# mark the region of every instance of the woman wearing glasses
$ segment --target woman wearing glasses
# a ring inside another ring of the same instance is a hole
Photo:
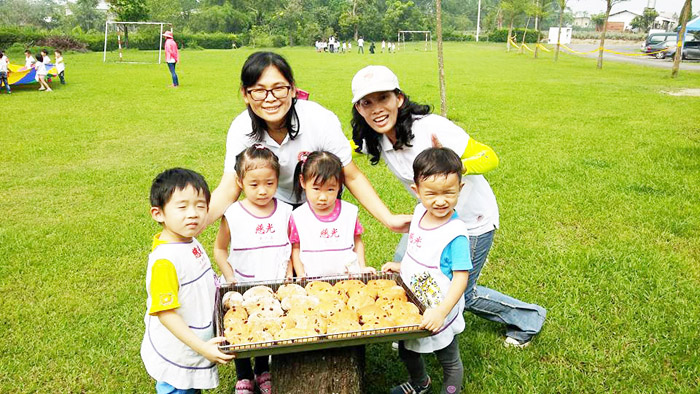
[[[391,171],[411,194],[410,186],[413,181],[413,160],[423,150],[435,145],[441,145],[451,148],[462,158],[464,175],[462,179],[464,183],[456,209],[461,220],[465,222],[469,234],[470,256],[473,268],[469,273],[468,284],[465,294],[465,310],[492,321],[506,324],[506,346],[525,347],[540,330],[545,319],[546,310],[538,305],[528,304],[491,289],[476,285],[481,270],[486,261],[499,220],[499,214],[495,196],[488,182],[482,174],[498,167],[498,158],[491,148],[474,140],[462,128],[445,118],[431,113],[431,108],[411,101],[400,88],[397,76],[385,66],[368,66],[357,72],[352,81],[352,115],[353,140],[365,152],[369,154],[372,164],[377,164],[381,156]],[[406,251],[407,239],[405,234],[396,250],[394,261],[401,261]]]
[[[209,224],[221,217],[226,208],[238,199],[241,189],[237,182],[234,168],[236,155],[254,144],[263,144],[278,156],[280,165],[279,183],[276,197],[296,207],[305,201],[296,200],[293,191],[293,175],[300,153],[321,150],[333,153],[341,159],[345,180],[345,185],[366,209],[387,227],[395,231],[406,231],[411,219],[410,215],[394,215],[384,205],[367,179],[352,161],[352,150],[342,130],[339,120],[335,114],[314,102],[297,99],[292,69],[284,58],[272,52],[256,52],[249,56],[241,70],[241,93],[248,108],[233,120],[228,132],[224,173],[220,183],[212,195],[208,218]]]

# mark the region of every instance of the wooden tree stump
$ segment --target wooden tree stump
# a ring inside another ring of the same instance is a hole
[[[365,346],[346,347],[277,355],[273,356],[271,367],[274,391],[279,394],[301,394],[316,393],[339,394],[360,394],[364,392],[363,380],[365,364]]]

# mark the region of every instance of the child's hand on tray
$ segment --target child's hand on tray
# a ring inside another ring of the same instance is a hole
[[[228,355],[221,352],[218,348],[219,344],[227,339],[224,337],[215,337],[206,342],[201,350],[200,354],[212,363],[225,364],[235,357],[235,355]]]
[[[441,328],[447,315],[442,311],[438,308],[429,308],[424,312],[422,321],[419,328],[429,330],[435,333]]]
[[[398,262],[387,262],[381,267],[381,271],[384,272],[392,272],[399,273],[400,271],[400,263]]]

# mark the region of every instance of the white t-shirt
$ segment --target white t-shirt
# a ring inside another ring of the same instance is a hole
[[[280,145],[266,133],[261,143],[278,156],[281,169],[276,197],[282,201],[292,204],[305,202],[296,200],[293,195],[293,176],[300,152],[310,152],[320,150],[331,152],[338,156],[343,166],[348,165],[352,160],[352,152],[349,142],[343,133],[338,117],[332,112],[312,101],[298,100],[295,105],[299,121],[299,132],[293,141],[287,135]],[[246,109],[234,119],[228,131],[224,169],[224,173],[235,173],[235,167],[236,156],[242,151],[258,142],[248,137],[252,130],[252,121]]]
[[[26,57],[25,64],[25,68],[29,69],[30,68],[31,68],[36,61],[34,57],[30,55],[29,57]]]
[[[61,56],[56,59],[56,64],[57,72],[63,72],[65,69],[65,64],[63,61],[63,57]]]
[[[412,147],[404,147],[400,150],[394,150],[392,144],[386,136],[382,136],[380,143],[381,156],[391,171],[411,194],[415,196],[410,186],[413,182],[413,162],[418,154],[424,150],[432,147],[431,135],[435,133],[443,146],[451,148],[460,156],[464,153],[470,137],[464,130],[446,118],[433,114],[414,119],[412,130],[415,138],[411,141]],[[466,223],[469,235],[477,236],[499,227],[499,214],[495,196],[487,180],[481,175],[469,175],[461,177],[464,184],[456,207],[455,207],[460,219]]]
[[[359,40],[358,38],[358,46],[362,47],[364,45],[364,41],[361,37]]]
[[[38,75],[47,75],[47,69],[44,62],[37,62],[35,63],[36,73]]]
[[[0,72],[7,72],[8,70],[8,57],[3,55],[0,59]]]

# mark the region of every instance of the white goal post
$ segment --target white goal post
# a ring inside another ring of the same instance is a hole
[[[404,50],[406,49],[406,42],[405,37],[406,33],[413,34],[423,34],[425,39],[424,38],[425,44],[424,49],[425,51],[432,50],[432,46],[431,31],[419,31],[402,30],[398,31],[397,40],[400,46],[403,40]]]
[[[129,22],[111,21],[107,21],[105,24],[104,49],[103,52],[103,62],[106,62],[107,53],[108,35],[109,25],[156,25],[160,26],[160,33],[158,53],[158,64],[161,64],[162,52],[162,44],[164,29],[165,25],[169,26],[171,31],[173,30],[173,24],[168,22]],[[119,54],[119,60],[122,61],[122,48],[121,35],[118,29],[117,34]]]

